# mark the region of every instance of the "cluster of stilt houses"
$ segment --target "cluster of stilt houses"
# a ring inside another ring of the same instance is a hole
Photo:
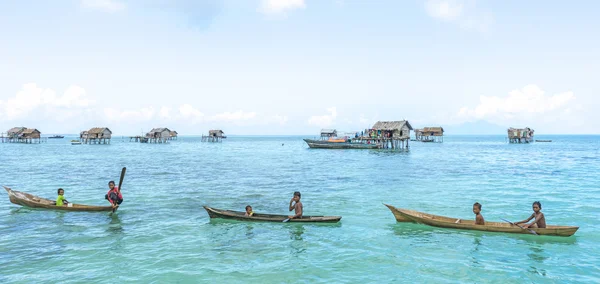
[[[13,127],[7,131],[6,135],[0,136],[1,143],[24,143],[28,144],[35,143],[40,143],[45,140],[41,138],[41,132],[35,128],[17,127]]]
[[[409,149],[409,141],[442,143],[444,139],[444,129],[440,126],[425,127],[415,130],[407,120],[399,121],[378,121],[372,127],[360,132],[354,132],[348,136],[338,136],[337,129],[321,129],[320,139],[304,139],[311,148],[372,149]],[[45,140],[38,129],[23,127],[14,127],[0,135],[0,142],[5,143],[40,143]],[[165,127],[160,127],[152,129],[144,135],[129,137],[131,142],[152,143],[162,144],[178,138],[178,132]],[[113,132],[107,127],[94,127],[88,130],[80,131],[79,140],[70,141],[79,144],[110,144]],[[533,143],[534,130],[528,127],[522,128],[511,128],[507,132],[507,139],[509,143]],[[223,130],[209,130],[208,135],[202,135],[201,142],[221,142],[227,138]],[[411,140],[411,131],[415,131],[415,138]],[[551,142],[551,140],[534,140],[540,142]]]

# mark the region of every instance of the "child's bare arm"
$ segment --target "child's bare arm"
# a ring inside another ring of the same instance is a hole
[[[526,223],[535,217],[535,213],[534,213],[527,219],[522,221],[516,222],[515,223],[515,224],[519,224]]]

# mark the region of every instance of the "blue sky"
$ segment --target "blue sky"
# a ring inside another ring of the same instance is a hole
[[[600,43],[598,38],[600,2],[441,0],[372,1],[346,0],[147,0],[78,0],[50,1],[0,0],[0,132],[21,125],[40,129],[44,133],[74,133],[96,126],[107,126],[117,134],[136,134],[154,127],[169,127],[183,134],[201,134],[212,128],[220,128],[231,134],[314,134],[324,127],[350,131],[367,128],[378,120],[409,120],[414,127],[448,125],[457,134],[476,134],[484,129],[468,127],[461,131],[461,125],[531,126],[539,134],[600,134],[598,94],[600,90]]]

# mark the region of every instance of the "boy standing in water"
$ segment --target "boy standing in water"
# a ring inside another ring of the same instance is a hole
[[[290,201],[289,207],[289,211],[295,210],[295,215],[291,216],[287,216],[291,219],[297,218],[301,218],[303,213],[303,205],[300,200],[301,196],[300,192],[296,191],[293,196],[293,197]]]
[[[113,181],[108,182],[109,190],[105,197],[111,204],[113,208],[114,209],[118,207],[123,201],[123,198],[119,188],[115,186],[115,182]]]
[[[475,223],[477,225],[485,225],[485,222],[483,217],[480,212],[481,212],[482,205],[480,203],[476,202],[473,206],[473,212],[476,216]]]
[[[528,219],[514,223],[517,224],[522,224],[526,223],[532,219],[534,219],[534,220],[531,224],[526,224],[522,227],[527,228],[546,228],[545,216],[544,215],[541,211],[542,207],[541,203],[539,201],[535,201],[532,206],[532,208],[534,212]]]
[[[57,192],[58,194],[58,196],[55,203],[56,203],[56,206],[61,206],[68,205],[69,202],[65,199],[64,194],[64,190],[61,188],[59,188]]]

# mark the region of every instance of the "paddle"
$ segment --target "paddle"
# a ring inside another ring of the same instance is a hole
[[[505,219],[501,218],[502,220],[511,224],[512,225],[514,225],[524,230],[528,230],[531,233],[535,235],[539,235],[536,232],[528,228],[527,229],[519,225]]]
[[[126,167],[123,167],[121,173],[118,187],[118,191],[121,192],[121,187],[123,182],[124,176],[126,172]],[[114,213],[116,210],[118,206],[117,204],[117,207],[113,208],[112,212]]]
[[[291,218],[287,218],[282,221],[284,223],[289,221],[290,219]]]

